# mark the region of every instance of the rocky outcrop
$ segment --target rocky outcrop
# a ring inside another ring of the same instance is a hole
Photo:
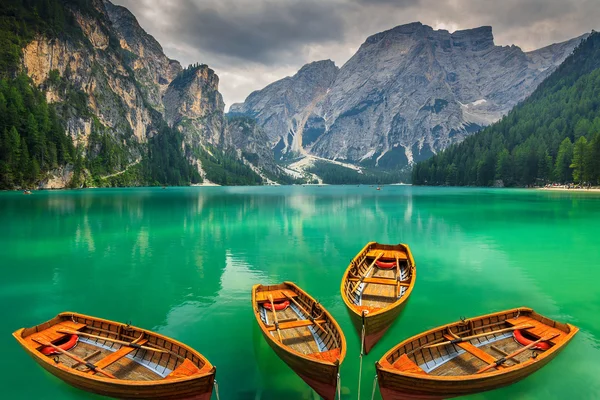
[[[163,98],[165,120],[170,126],[175,127],[183,133],[187,143],[194,147],[200,146],[203,142],[215,145],[222,145],[224,132],[224,103],[218,89],[219,78],[207,65],[190,66],[170,83]]]
[[[229,151],[237,144],[236,152],[242,160],[244,154],[262,154],[267,158],[257,164],[271,168],[275,165],[269,149],[266,153],[258,147],[268,142],[263,131],[253,127],[249,136],[241,135],[245,130],[234,124],[228,131],[224,116],[224,103],[218,89],[219,78],[207,65],[197,65],[184,69],[178,62],[167,57],[159,43],[142,29],[133,14],[123,7],[117,6],[106,0],[93,0],[80,6],[75,3],[65,4],[65,9],[73,15],[72,21],[78,29],[72,29],[69,34],[47,37],[41,34],[23,49],[23,69],[32,79],[35,85],[45,91],[48,102],[57,106],[67,131],[87,158],[106,152],[106,142],[112,146],[112,156],[118,152],[117,166],[107,173],[118,173],[142,158],[149,138],[161,133],[165,124],[183,133],[184,153],[190,163],[203,173],[199,154],[210,145]],[[50,188],[60,187],[68,176],[62,169],[56,171],[41,186]],[[106,134],[112,139],[106,141]]]
[[[292,77],[285,78],[249,95],[244,104],[235,104],[230,107],[230,115],[246,115],[256,118],[267,134],[272,147],[276,147],[279,157],[290,152],[302,152],[305,146],[312,143],[315,129],[317,129],[322,118],[313,112],[317,104],[321,102],[337,76],[339,69],[330,59],[311,63],[306,65]]]
[[[300,83],[301,72],[312,65],[306,66],[294,77],[286,78],[250,95],[243,104],[232,106],[231,111],[255,117],[268,133],[271,140],[280,137],[284,143],[274,147],[276,154],[281,149],[297,149],[299,143],[305,151],[328,159],[382,166],[400,166],[424,159],[499,119],[534,90],[540,82],[562,62],[583,37],[528,53],[515,46],[495,46],[491,26],[453,32],[433,29],[420,23],[411,23],[369,37],[352,58],[339,70],[323,79],[317,73],[315,81],[306,78]],[[299,85],[305,86],[311,95],[304,102],[296,101],[286,91]],[[302,132],[303,140],[294,140],[297,132]]]
[[[255,119],[249,117],[231,116],[227,118],[227,148],[237,152],[239,157],[245,160],[256,167],[273,175],[279,175],[281,172],[274,159],[273,153],[270,148],[265,144],[269,142],[268,134],[258,125]]]
[[[114,5],[106,0],[105,7],[107,15],[112,25],[114,33],[117,37],[120,45],[124,52],[126,64],[131,68],[147,100],[156,110],[163,111],[162,97],[171,83],[183,69],[178,61],[169,59],[164,53],[161,45],[150,35],[142,29],[134,15],[124,7]]]

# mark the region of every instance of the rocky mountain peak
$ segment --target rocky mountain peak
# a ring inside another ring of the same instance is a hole
[[[370,36],[359,49],[335,74],[335,79],[324,79],[323,69],[316,76],[323,79],[305,79],[314,64],[308,64],[293,77],[278,81],[250,95],[245,102],[231,109],[256,118],[271,139],[276,155],[287,151],[306,152],[325,158],[388,167],[404,165],[426,158],[502,117],[515,105],[529,95],[545,77],[570,54],[581,38],[550,46],[535,52],[526,53],[516,46],[495,46],[491,26],[454,31],[436,30],[419,22],[413,22]]]
[[[335,75],[339,69],[332,60],[326,60],[316,61],[305,65],[299,70],[295,76],[298,77],[316,78],[319,75]]]
[[[471,48],[475,50],[481,50],[490,47],[494,47],[494,39],[491,26],[484,26],[476,28],[463,30],[458,30],[450,34],[454,46],[459,46],[463,45]]]

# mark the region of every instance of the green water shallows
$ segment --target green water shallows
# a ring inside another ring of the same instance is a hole
[[[3,348],[0,376],[2,399],[81,399],[93,396],[67,386],[35,365],[10,336],[12,331],[48,319],[61,311],[71,310],[138,325],[171,336],[198,349],[216,365],[222,399],[313,399],[312,391],[268,348],[255,326],[250,303],[251,284],[293,280],[322,302],[340,323],[348,341],[348,353],[341,369],[343,399],[356,399],[359,343],[338,291],[341,277],[351,258],[369,241],[411,244],[418,270],[416,287],[402,315],[364,361],[362,398],[370,399],[375,363],[388,348],[409,336],[459,318],[525,305],[551,317],[580,326],[581,330],[572,343],[550,365],[518,384],[470,398],[475,399],[551,399],[600,397],[600,253],[598,242],[600,222],[600,195],[514,190],[388,187],[378,191],[370,187],[295,187],[134,189],[40,192],[27,196],[17,193],[0,193],[0,303],[3,309],[0,326]]]

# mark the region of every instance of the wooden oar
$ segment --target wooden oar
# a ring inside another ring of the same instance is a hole
[[[423,346],[422,349],[437,347],[452,344],[458,343],[471,340],[476,338],[503,333],[520,329],[528,329],[534,327],[533,325],[521,325],[519,326],[515,326],[508,328],[498,330],[469,336],[465,337],[462,337],[449,341],[428,345]]]
[[[513,358],[525,351],[533,347],[539,343],[542,342],[548,341],[560,335],[558,334],[554,334],[539,339],[522,348],[499,359],[494,363],[482,368],[475,373],[477,374],[482,373],[492,368],[497,367],[502,364],[508,359]]]
[[[102,369],[97,367],[93,364],[79,357],[74,354],[62,349],[54,344],[33,338],[32,340],[42,345],[51,347],[60,353],[86,366],[96,372],[98,372],[108,377],[113,379],[117,379],[115,376],[107,372]]]
[[[373,261],[365,271],[365,274],[368,273],[368,272],[383,255],[385,253],[381,252]],[[353,289],[350,292],[350,294],[354,293],[355,291],[359,286],[362,282],[362,280],[367,276],[361,276],[359,282],[357,282]]]
[[[100,352],[102,351],[98,350],[88,355],[83,358],[84,361],[87,361],[96,356],[102,353]],[[78,362],[74,364],[70,367],[74,369],[81,365],[82,364]]]
[[[137,348],[145,350],[150,351],[161,353],[168,353],[167,351],[153,348],[146,346],[135,344],[141,337],[132,342],[123,341],[95,335],[77,331],[65,330],[58,330],[58,333],[70,334],[83,336],[96,339],[99,339],[123,345],[129,347]]]
[[[272,312],[274,317],[275,325],[278,335],[280,342],[283,343],[283,339],[279,328],[279,324],[275,308],[274,303],[273,297],[270,293],[268,296],[268,298],[272,307]]]
[[[490,348],[495,351],[506,357],[507,356],[509,356],[509,353],[506,352],[494,345],[491,345]],[[511,361],[515,363],[515,364],[519,364],[520,362],[519,360],[513,357],[511,357]]]
[[[340,348],[339,344],[334,334],[322,327],[320,323],[315,320],[317,319],[312,318],[312,320],[316,326],[320,328],[325,334],[327,334],[331,335],[336,345],[336,347]],[[311,318],[311,314],[300,304],[292,297],[285,293],[284,292],[285,297],[292,301],[295,305],[299,307],[302,312],[310,318]]]

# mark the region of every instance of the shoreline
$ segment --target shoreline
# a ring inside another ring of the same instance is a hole
[[[582,193],[586,192],[591,193],[600,193],[600,188],[596,187],[590,188],[589,189],[585,188],[577,188],[555,187],[544,187],[542,188],[536,188],[536,190],[550,191],[565,192],[577,192]]]

